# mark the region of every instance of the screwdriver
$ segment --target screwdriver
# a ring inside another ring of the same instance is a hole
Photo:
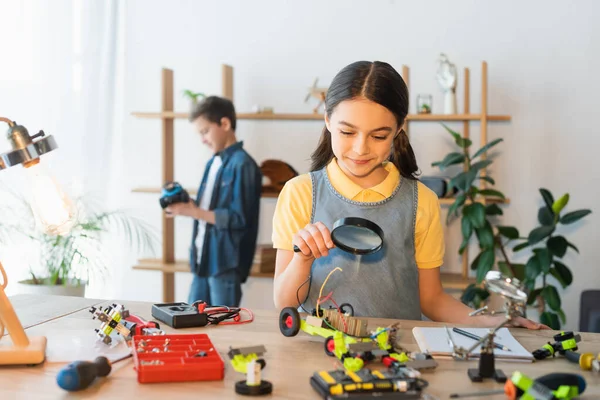
[[[111,363],[105,356],[98,356],[93,362],[87,361],[76,361],[69,364],[58,373],[57,378],[57,382],[58,386],[67,391],[76,391],[85,389],[98,377],[105,377],[112,371]],[[132,356],[132,354],[127,355],[112,362],[113,364],[126,359]]]

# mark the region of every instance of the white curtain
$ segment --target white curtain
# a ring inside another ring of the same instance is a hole
[[[122,143],[124,39],[124,2],[115,0],[90,1],[78,0],[0,0],[0,97],[0,116],[9,118],[26,127],[32,135],[41,129],[55,136],[60,149],[45,156],[43,161],[51,170],[56,179],[63,184],[72,196],[91,195],[105,205],[114,204],[118,177],[121,170]],[[21,255],[27,250],[0,245],[0,254],[11,281],[21,278],[26,272]],[[20,167],[0,171],[0,189],[20,189]],[[10,148],[5,138],[6,125],[0,127],[0,153]],[[8,201],[0,190],[0,206]]]

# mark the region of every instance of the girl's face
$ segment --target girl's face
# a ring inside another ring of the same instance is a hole
[[[339,103],[332,113],[330,118],[325,118],[326,126],[331,133],[332,149],[340,167],[350,178],[356,181],[366,180],[375,172],[381,171],[382,163],[388,159],[391,153],[393,140],[399,129],[395,116],[386,108],[374,102],[363,98],[348,100]]]

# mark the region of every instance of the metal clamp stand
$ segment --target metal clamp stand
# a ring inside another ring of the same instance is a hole
[[[527,298],[527,294],[522,290],[520,281],[514,278],[506,278],[497,271],[491,271],[486,274],[485,285],[490,291],[498,294],[505,298],[504,310],[500,311],[495,311],[487,312],[488,308],[486,306],[469,314],[471,316],[487,314],[489,315],[504,314],[506,319],[490,330],[488,334],[480,339],[472,346],[468,349],[456,346],[447,327],[446,328],[449,342],[453,349],[453,358],[456,360],[468,360],[470,355],[477,347],[481,345],[478,369],[472,368],[468,370],[468,375],[472,382],[480,382],[487,378],[492,378],[503,384],[507,379],[506,375],[499,369],[495,369],[494,342],[495,335],[498,330],[508,324],[515,318],[522,315],[522,310],[525,305]]]

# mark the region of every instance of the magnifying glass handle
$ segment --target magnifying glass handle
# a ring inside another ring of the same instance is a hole
[[[294,246],[294,252],[301,252],[300,248],[295,245]]]

